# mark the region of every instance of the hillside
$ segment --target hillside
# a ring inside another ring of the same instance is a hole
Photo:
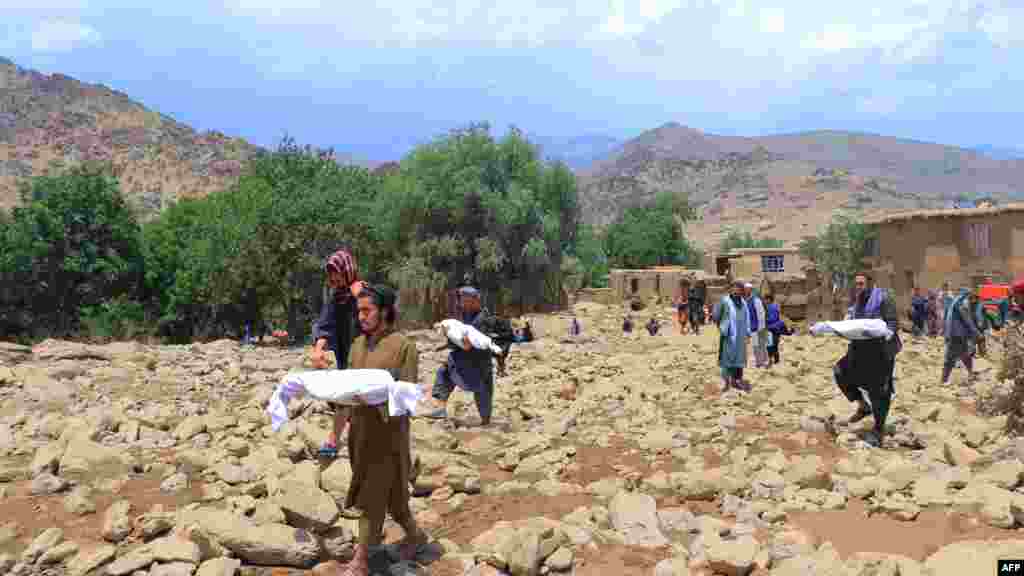
[[[198,196],[226,187],[237,177],[245,161],[260,150],[244,141],[215,132],[198,133],[190,127],[150,110],[121,93],[100,85],[87,84],[60,74],[47,75],[18,67],[11,61],[0,58],[0,208],[10,208],[18,201],[17,182],[20,178],[44,173],[50,166],[65,166],[89,160],[109,161],[120,178],[123,191],[144,216],[154,213],[176,198]]]
[[[579,172],[585,219],[593,223],[606,224],[624,207],[643,200],[662,188],[689,192],[703,219],[688,226],[692,236],[705,245],[714,244],[730,226],[793,242],[825,225],[834,209],[853,209],[867,214],[883,211],[938,207],[951,203],[960,193],[1004,201],[1024,191],[1024,160],[998,160],[972,150],[877,135],[834,131],[822,131],[751,138],[713,135],[674,123],[646,132],[622,145],[615,154]]]

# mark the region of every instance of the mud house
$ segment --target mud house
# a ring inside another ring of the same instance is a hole
[[[609,287],[610,297],[619,302],[636,298],[642,300],[655,300],[666,302],[674,300],[684,287],[688,289],[695,282],[704,281],[708,289],[709,297],[718,293],[725,284],[724,277],[708,274],[705,271],[672,266],[643,269],[612,269],[609,274]]]
[[[756,283],[762,280],[774,280],[793,275],[803,275],[803,269],[808,263],[796,248],[744,248],[720,254],[711,253],[706,255],[704,259],[706,266],[705,272],[723,276],[730,275],[734,278],[751,281]]]
[[[908,307],[913,288],[937,289],[946,281],[955,289],[980,284],[987,275],[997,282],[1005,282],[1024,272],[1024,202],[993,207],[920,211],[893,214],[867,221],[876,233],[869,243],[865,261],[879,286],[890,289],[902,311]]]

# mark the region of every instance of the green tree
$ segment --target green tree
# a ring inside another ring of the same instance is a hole
[[[660,192],[649,203],[628,208],[608,228],[605,234],[605,251],[610,265],[619,268],[640,268],[661,265],[676,265],[697,266],[700,260],[699,251],[687,240],[680,223],[693,218],[694,214],[684,195],[671,192]]]
[[[869,240],[874,238],[874,231],[857,217],[842,213],[837,213],[826,228],[817,235],[804,238],[798,246],[800,253],[815,264],[821,271],[826,273],[843,285],[862,267]]]
[[[508,294],[512,285],[518,288],[520,304],[527,305],[556,297],[561,281],[563,252],[574,244],[578,222],[577,188],[574,176],[565,166],[543,163],[536,148],[514,127],[500,141],[492,137],[488,124],[473,124],[415,149],[402,162],[399,172],[389,175],[383,186],[376,212],[383,244],[390,247],[394,258],[387,265],[389,277],[402,284],[438,290],[455,285],[469,272],[488,293]]]
[[[731,229],[721,243],[720,248],[720,252],[728,252],[739,249],[750,248],[780,248],[784,245],[783,241],[772,238],[754,238],[750,232]]]
[[[22,205],[16,208],[7,222],[3,253],[0,257],[0,274],[13,288],[5,291],[5,307],[20,307],[31,315],[31,322],[37,331],[67,334],[78,327],[83,309],[96,306],[109,299],[136,296],[142,271],[139,227],[107,166],[88,164],[59,173],[35,177],[22,183],[20,191]]]

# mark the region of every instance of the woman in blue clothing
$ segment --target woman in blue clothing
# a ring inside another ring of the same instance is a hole
[[[766,324],[769,335],[769,342],[767,348],[769,359],[769,365],[780,363],[779,345],[782,336],[792,334],[791,330],[787,327],[781,316],[779,305],[775,303],[773,294],[769,294],[764,297],[766,304]]]

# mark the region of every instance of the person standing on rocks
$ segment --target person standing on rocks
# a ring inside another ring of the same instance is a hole
[[[492,351],[475,349],[466,335],[463,339],[461,347],[448,343],[450,351],[447,361],[437,371],[432,393],[437,406],[432,412],[426,414],[426,418],[443,419],[448,417],[446,405],[449,398],[456,387],[473,392],[482,427],[490,424],[493,407],[494,376]],[[481,307],[480,294],[476,287],[464,286],[458,290],[462,311],[461,321],[485,333],[484,325],[489,313]]]
[[[974,383],[973,358],[974,348],[976,339],[980,333],[975,321],[975,313],[970,304],[969,293],[968,289],[963,289],[947,310],[944,320],[944,331],[946,343],[945,354],[941,384],[947,384],[952,371],[958,360],[962,361],[968,372],[968,383]]]
[[[755,366],[759,368],[768,366],[767,343],[767,332],[765,308],[760,297],[754,293],[752,283],[744,283],[744,296],[748,314],[750,338],[755,359]]]
[[[705,312],[706,284],[702,281],[698,281],[690,288],[689,295],[689,319],[692,331],[699,336],[700,333],[700,326],[704,324],[705,316]]]
[[[689,314],[690,310],[689,295],[689,288],[683,287],[679,296],[676,301],[677,321],[679,328],[679,334],[682,335],[686,333],[689,327]]]
[[[978,329],[978,335],[975,343],[976,355],[982,357],[987,357],[986,334],[992,326],[992,323],[980,298],[979,290],[976,288],[970,292],[969,300],[969,304],[974,317],[975,323]]]
[[[313,328],[314,345],[311,356],[312,365],[316,370],[329,368],[325,353],[329,349],[335,353],[338,370],[347,368],[350,349],[353,341],[358,334],[357,325],[356,298],[363,288],[365,283],[358,280],[358,270],[356,261],[349,249],[343,248],[330,255],[324,265],[332,295],[324,301],[321,313]],[[320,450],[320,457],[332,458],[337,455],[337,441],[344,425],[344,406],[332,405],[335,412],[333,427],[327,440]]]
[[[1004,354],[998,375],[998,380],[1015,379],[1024,375],[1024,275],[1020,275],[1011,285],[1010,308],[1003,330],[1003,346]]]
[[[773,294],[769,294],[765,296],[766,310],[766,320],[769,342],[767,347],[767,351],[769,359],[769,365],[780,363],[780,344],[782,336],[792,334],[786,325],[781,316],[779,305],[775,303]]]
[[[926,324],[928,316],[928,301],[923,294],[920,287],[915,286],[911,304],[911,319],[913,327],[913,336],[918,337],[924,334]]]
[[[380,544],[387,512],[403,529],[407,535],[400,547],[403,560],[414,560],[417,549],[427,541],[426,535],[418,527],[409,507],[412,468],[410,424],[409,415],[390,416],[385,405],[347,407],[341,411],[344,421],[349,424],[348,445],[352,477],[344,506],[360,510],[359,531],[354,557],[341,576],[368,576],[369,546]],[[348,364],[351,369],[381,369],[389,371],[396,380],[414,382],[418,381],[418,353],[415,343],[396,331],[397,316],[396,293],[389,287],[381,285],[365,285],[357,297],[358,322],[363,333],[352,344]]]
[[[941,320],[939,299],[937,291],[933,290],[929,290],[927,308],[928,333],[929,337],[935,337],[941,332]]]
[[[893,378],[896,356],[903,347],[898,332],[898,314],[895,305],[884,290],[877,287],[869,287],[870,276],[863,272],[856,274],[854,281],[855,290],[853,306],[848,310],[847,319],[882,319],[893,333],[891,339],[880,338],[850,341],[847,353],[836,366],[836,379],[847,400],[858,403],[858,411],[847,420],[850,424],[858,422],[870,414],[874,416],[874,429],[866,438],[868,443],[877,447],[881,446],[884,435],[884,426],[895,391]],[[862,394],[862,388],[870,400],[870,408]]]
[[[717,315],[714,319],[718,325],[720,333],[718,360],[724,384],[723,391],[727,391],[731,388],[743,389],[745,385],[743,381],[743,370],[746,364],[747,346],[747,340],[749,336],[749,317],[745,303],[742,297],[744,286],[741,281],[735,281],[730,293],[723,296],[719,304],[716,308]]]

